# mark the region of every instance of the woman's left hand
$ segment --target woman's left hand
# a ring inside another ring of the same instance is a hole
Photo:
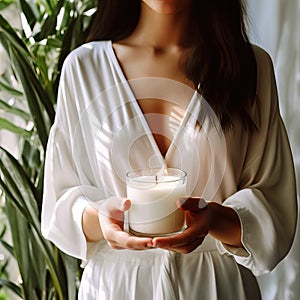
[[[205,237],[208,233],[212,224],[212,209],[203,198],[198,198],[188,197],[190,198],[177,199],[177,204],[178,207],[186,212],[186,229],[182,233],[166,237],[157,237],[153,239],[153,247],[161,248],[167,250],[186,254],[191,252],[201,245]]]

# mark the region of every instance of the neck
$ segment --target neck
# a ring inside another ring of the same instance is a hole
[[[182,11],[179,13],[169,14],[165,14],[157,13],[142,2],[140,18],[137,26],[131,37],[140,44],[151,47],[161,49],[165,49],[175,47],[186,48],[190,43],[190,38],[188,34],[190,31],[189,26],[190,14],[189,10]]]

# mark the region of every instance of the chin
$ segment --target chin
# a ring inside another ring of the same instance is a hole
[[[151,9],[157,13],[165,15],[172,15],[177,14],[189,8],[190,6],[191,1],[189,0],[143,0],[144,3]]]

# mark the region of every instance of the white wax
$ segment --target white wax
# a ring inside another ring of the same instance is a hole
[[[145,235],[157,235],[166,234],[179,231],[183,228],[184,222],[184,212],[178,209],[176,203],[176,199],[185,197],[186,193],[186,181],[183,183],[178,177],[170,176],[164,176],[159,179],[157,183],[153,182],[154,176],[142,176],[135,179],[134,181],[127,185],[127,196],[132,202],[131,208],[129,210],[129,223],[130,229],[137,233],[141,233]]]

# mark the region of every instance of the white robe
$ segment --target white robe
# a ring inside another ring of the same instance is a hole
[[[203,98],[180,83],[160,78],[146,78],[127,81],[117,60],[110,41],[86,43],[71,53],[64,63],[60,83],[56,118],[50,134],[46,156],[44,194],[42,214],[42,233],[63,251],[86,262],[79,294],[80,299],[206,299],[261,299],[254,275],[264,274],[273,269],[289,250],[294,236],[297,209],[295,187],[294,169],[287,135],[279,113],[277,93],[272,64],[268,54],[254,46],[258,67],[258,104],[253,107],[252,116],[260,127],[252,135],[244,130],[237,120],[234,129],[223,133],[216,119]],[[126,196],[125,173],[132,169],[163,166],[183,169],[188,175],[188,195],[202,196],[209,201],[214,201],[233,208],[241,220],[243,249],[228,247],[210,236],[206,237],[203,244],[191,253],[185,255],[157,249],[145,251],[112,250],[104,240],[97,243],[87,243],[82,230],[81,221],[83,209],[90,204],[99,207],[102,201],[114,196]],[[159,98],[180,104],[181,97],[190,99],[182,119],[176,117],[176,112],[168,117],[170,137],[172,141],[165,157],[162,156],[136,99],[147,98]]]

